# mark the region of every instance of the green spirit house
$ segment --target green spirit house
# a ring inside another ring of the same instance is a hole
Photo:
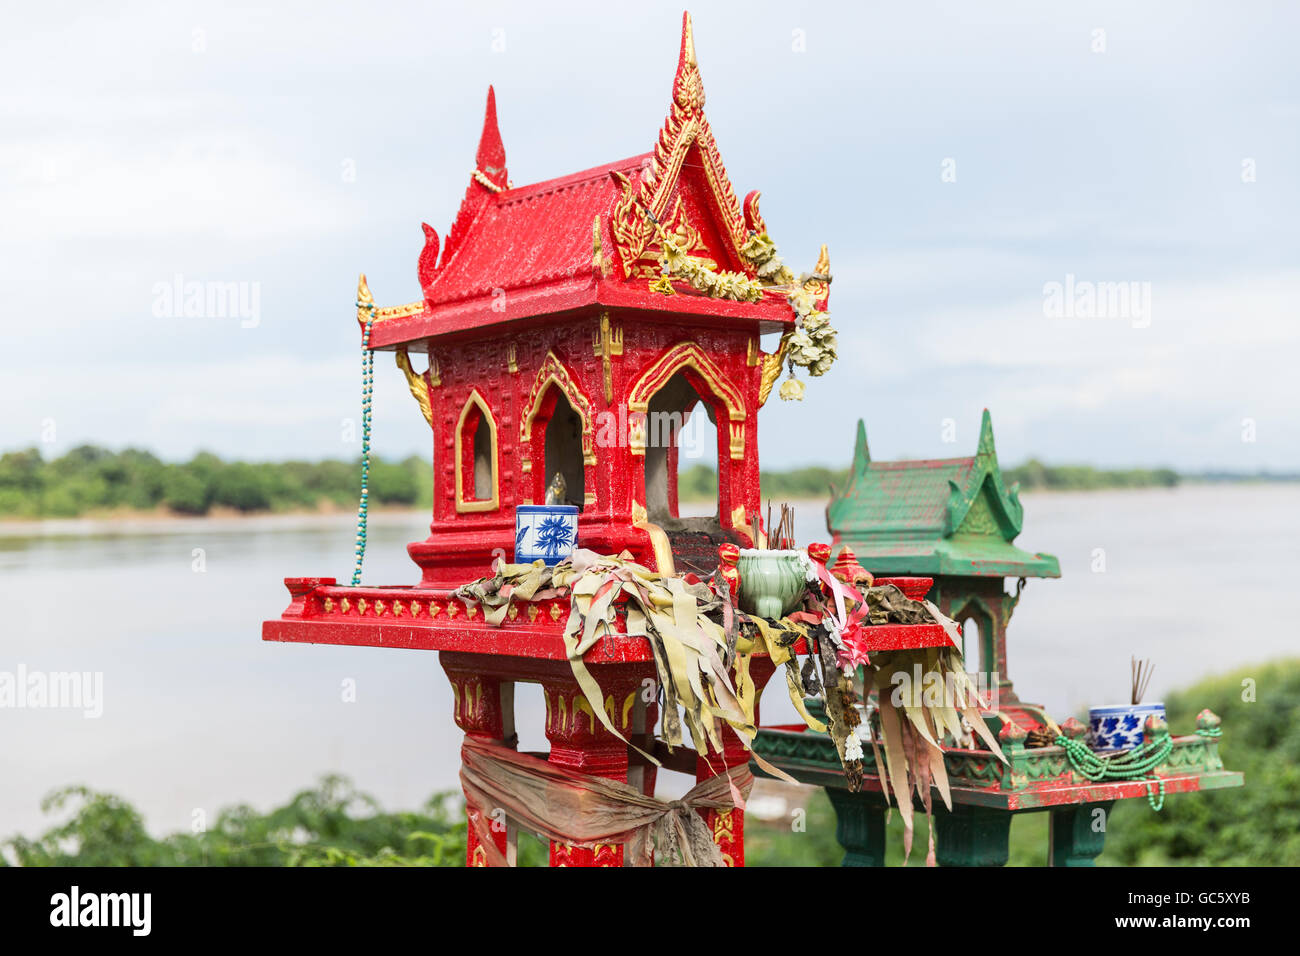
[[[963,628],[963,654],[971,668],[976,662],[989,682],[996,680],[1000,699],[1014,703],[1017,699],[1008,675],[1006,629],[1026,579],[1060,577],[1056,556],[1027,552],[1013,544],[1022,529],[1024,515],[1016,484],[1007,485],[999,467],[989,411],[984,411],[976,454],[961,458],[875,462],[870,459],[864,422],[860,420],[849,485],[828,505],[827,518],[836,551],[849,545],[864,568],[882,576],[920,576],[934,579],[928,598]],[[1007,592],[1004,579],[1016,580],[1014,593]]]

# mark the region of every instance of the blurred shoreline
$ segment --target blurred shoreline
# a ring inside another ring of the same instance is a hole
[[[66,518],[8,518],[0,519],[0,538],[18,538],[145,534],[165,534],[210,529],[294,530],[309,527],[329,528],[351,524],[356,518],[355,509],[338,507],[328,501],[318,507],[273,511],[242,512],[232,508],[215,508],[205,515],[187,515],[158,508],[143,510],[118,509]],[[1149,486],[1129,488],[1034,488],[1021,491],[1022,496],[1042,498],[1076,494],[1131,493],[1172,494],[1179,488],[1192,488],[1253,485],[1268,486],[1293,483],[1288,479],[1241,478],[1232,480],[1183,480],[1175,487]],[[393,525],[406,523],[417,518],[428,518],[431,509],[427,506],[380,506],[371,504],[368,520]],[[823,507],[830,499],[829,491],[824,497],[763,495],[763,499],[782,500],[799,507]],[[713,499],[705,495],[680,498],[682,507],[698,515]]]

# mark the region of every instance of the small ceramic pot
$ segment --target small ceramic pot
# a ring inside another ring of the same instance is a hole
[[[1147,717],[1154,714],[1166,720],[1165,708],[1162,702],[1152,702],[1135,705],[1110,705],[1091,708],[1089,712],[1088,742],[1095,751],[1119,751],[1132,749],[1144,742],[1144,725]]]
[[[740,549],[737,565],[740,576],[740,592],[739,603],[742,611],[769,619],[779,619],[798,607],[806,586],[811,561],[803,551],[793,550]]]
[[[547,565],[553,566],[569,558],[577,543],[578,507],[570,505],[521,505],[516,507],[516,529],[514,559],[516,563],[530,563],[541,558]]]

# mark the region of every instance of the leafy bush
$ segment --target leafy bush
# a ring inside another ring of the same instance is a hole
[[[0,852],[6,861],[26,866],[368,866],[463,866],[466,828],[458,800],[447,794],[434,795],[418,812],[384,813],[371,797],[354,789],[343,777],[327,776],[315,788],[299,792],[288,804],[263,815],[244,805],[223,810],[209,829],[201,834],[179,833],[156,839],[149,835],[138,812],[121,798],[74,785],[52,794],[41,805],[46,812],[73,811],[70,817],[35,839],[16,837],[0,842]]]
[[[193,473],[180,466],[171,466],[165,471],[162,481],[161,501],[171,510],[182,514],[201,515],[206,513],[211,502],[205,482]]]

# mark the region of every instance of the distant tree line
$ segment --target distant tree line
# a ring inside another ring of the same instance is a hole
[[[1033,459],[1023,465],[1003,470],[1004,479],[1008,485],[1019,481],[1021,490],[1092,490],[1147,487],[1175,487],[1180,481],[1180,474],[1170,469],[1127,469],[1113,470],[1073,465],[1049,466]],[[787,500],[825,498],[833,488],[842,491],[848,486],[850,470],[815,466],[779,471],[764,471],[760,473],[762,499]],[[679,499],[683,501],[705,501],[715,499],[717,494],[717,478],[715,470],[708,465],[697,464],[679,473]]]
[[[360,487],[360,463],[340,461],[260,463],[227,462],[206,451],[183,463],[166,463],[147,451],[132,449],[116,452],[85,444],[47,462],[35,448],[0,455],[0,518],[73,517],[101,512],[166,510],[183,515],[204,515],[215,509],[232,509],[244,513],[355,507]],[[423,459],[413,455],[398,463],[372,458],[369,487],[371,502],[383,505],[416,505],[432,503],[431,465]]]
[[[104,512],[166,510],[181,515],[204,515],[217,508],[249,513],[355,507],[359,490],[359,463],[335,460],[267,463],[227,462],[205,451],[182,463],[165,463],[151,453],[133,448],[117,452],[85,444],[47,461],[36,447],[0,455],[0,518],[73,517]],[[1181,477],[1171,469],[1104,470],[1085,466],[1049,466],[1034,460],[1003,472],[1008,483],[1019,482],[1023,490],[1079,490],[1176,486]],[[431,463],[418,455],[399,461],[371,460],[370,500],[377,505],[425,507],[433,500]],[[761,472],[762,498],[780,500],[826,498],[832,486],[841,490],[848,485],[849,470],[813,467]],[[692,503],[717,499],[717,473],[711,466],[697,463],[679,472],[679,500]]]

